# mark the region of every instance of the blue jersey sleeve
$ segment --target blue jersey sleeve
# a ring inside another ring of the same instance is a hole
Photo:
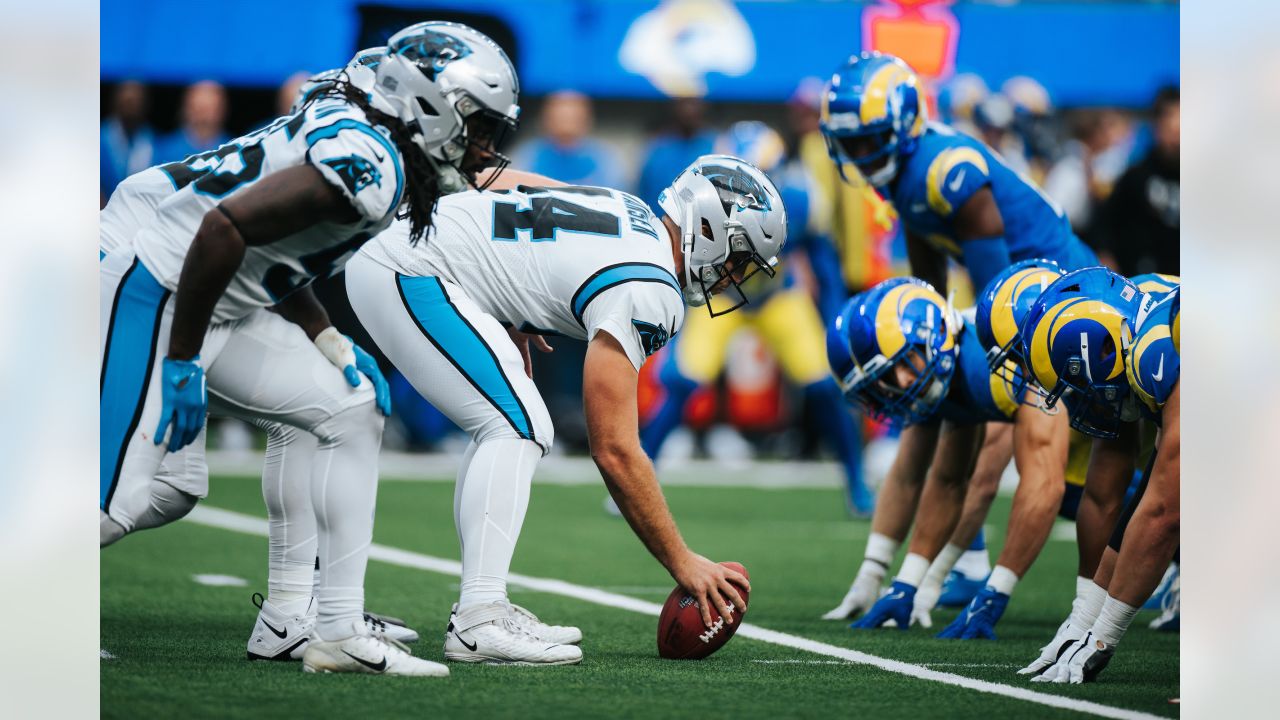
[[[926,174],[926,185],[927,201],[931,210],[942,218],[949,219],[977,191],[990,183],[990,170],[986,159],[978,149],[966,146],[959,146],[943,150],[931,161]]]

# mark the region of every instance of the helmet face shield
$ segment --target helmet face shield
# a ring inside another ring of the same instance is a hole
[[[771,278],[776,275],[776,271],[769,261],[752,250],[738,250],[730,253],[728,257],[723,263],[705,267],[697,279],[707,300],[706,304],[712,318],[729,313],[749,303],[750,299],[748,292],[752,279],[762,275]]]

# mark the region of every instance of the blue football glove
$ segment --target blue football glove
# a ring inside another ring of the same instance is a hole
[[[317,347],[328,360],[343,373],[344,377],[351,387],[359,387],[361,374],[367,376],[374,386],[376,406],[384,416],[390,416],[391,404],[389,387],[374,358],[356,344],[347,336],[341,334],[334,327],[329,327],[317,335],[314,341]]]
[[[998,592],[990,586],[985,586],[955,620],[936,636],[943,639],[988,639],[995,640],[994,626],[1000,619],[1010,599],[1009,595]]]
[[[907,583],[895,580],[887,591],[871,608],[864,617],[849,626],[855,629],[874,629],[880,627],[890,620],[895,621],[898,629],[905,631],[909,625],[917,588]]]
[[[389,386],[374,357],[352,342],[352,347],[355,357],[355,366],[348,365],[343,369],[344,375],[352,387],[358,387],[360,382],[357,372],[362,373],[370,379],[374,386],[377,407],[384,416],[389,416],[391,412],[391,402]]]
[[[207,408],[207,397],[204,373],[198,355],[190,360],[178,360],[167,357],[163,359],[161,371],[162,405],[160,421],[153,439],[156,445],[162,444],[169,426],[173,425],[167,446],[168,452],[175,452],[194,441],[204,425]]]

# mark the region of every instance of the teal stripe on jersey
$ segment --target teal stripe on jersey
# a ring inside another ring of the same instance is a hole
[[[588,304],[602,292],[625,282],[656,282],[665,284],[677,293],[683,303],[683,294],[675,277],[668,271],[660,266],[648,263],[622,263],[601,269],[580,286],[571,299],[571,310],[578,323],[583,325],[583,315]]]
[[[389,140],[369,125],[350,118],[344,118],[332,124],[313,130],[306,135],[306,141],[309,148],[321,140],[335,137],[343,130],[354,130],[365,134],[373,138],[384,147],[392,161],[396,174],[397,188],[395,198],[391,206],[393,210],[399,206],[404,189],[405,181],[401,163],[401,157],[399,152]]]

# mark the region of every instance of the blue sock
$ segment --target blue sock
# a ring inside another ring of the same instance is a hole
[[[972,551],[980,551],[986,549],[985,535],[983,530],[981,528],[968,549]]]
[[[684,376],[678,369],[674,351],[669,351],[661,368],[658,376],[662,383],[665,391],[665,396],[658,410],[640,429],[641,446],[651,459],[656,459],[664,442],[673,430],[681,424],[685,406],[689,398],[698,387],[698,383]]]
[[[834,380],[829,377],[804,387],[806,398],[816,415],[825,435],[825,440],[838,457],[844,469],[846,483],[847,501],[858,511],[869,512],[872,508],[874,499],[864,483],[862,456],[862,439],[858,427],[848,409]]]

